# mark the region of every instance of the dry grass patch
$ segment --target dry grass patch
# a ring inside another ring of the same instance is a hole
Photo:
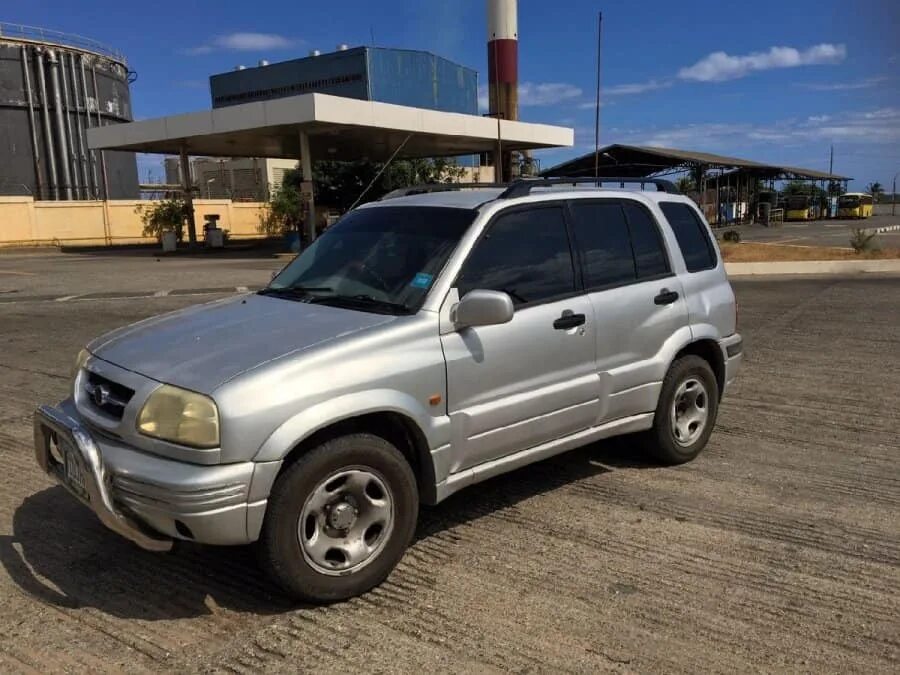
[[[849,248],[841,248],[755,243],[742,243],[718,242],[725,262],[759,262],[813,260],[856,260],[879,259],[895,259],[900,258],[900,249],[894,248],[858,253]]]

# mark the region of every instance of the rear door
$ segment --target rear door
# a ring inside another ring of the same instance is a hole
[[[582,266],[585,287],[594,313],[596,344],[596,363],[601,389],[599,421],[606,421],[654,410],[668,361],[663,354],[666,343],[687,330],[687,308],[682,287],[669,258],[659,224],[646,206],[632,199],[577,199],[570,202],[572,229]]]
[[[676,201],[660,201],[659,206],[674,233],[686,267],[686,274],[682,275],[682,282],[688,303],[689,319],[695,338],[704,337],[723,338],[735,331],[734,293],[728,283],[723,264],[708,227],[700,213],[692,204]]]
[[[511,295],[516,309],[512,320],[505,324],[467,328],[441,336],[447,367],[448,410],[452,421],[455,451],[450,469],[452,473],[585,429],[595,422],[598,412],[598,390],[594,359],[594,325],[592,305],[581,290],[567,229],[564,203],[504,210],[490,223],[464,263],[455,285],[460,298],[470,291],[480,289],[503,291]]]

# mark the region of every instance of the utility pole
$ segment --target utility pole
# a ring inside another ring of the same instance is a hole
[[[598,12],[597,54],[597,69],[595,113],[595,151],[594,174],[595,178],[599,177],[599,141],[601,80],[601,50],[602,28],[602,12]]]
[[[896,187],[898,174],[900,176],[900,172],[894,174],[892,186],[892,204],[891,215],[894,216],[895,214],[895,209],[897,197],[896,194],[897,189]]]

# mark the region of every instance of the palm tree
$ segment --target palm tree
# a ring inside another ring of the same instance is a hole
[[[880,183],[876,181],[869,184],[866,187],[867,192],[873,196],[873,201],[878,201],[879,194],[883,193],[884,189]]]

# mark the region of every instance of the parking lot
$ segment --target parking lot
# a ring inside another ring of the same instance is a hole
[[[770,227],[755,224],[736,227],[723,227],[724,232],[727,228],[740,230],[742,241],[776,243],[806,246],[848,247],[854,229],[863,229],[876,232],[877,242],[883,248],[900,248],[900,215],[891,216],[888,209],[882,214],[873,216],[864,220],[825,220],[805,222],[794,222],[790,221]]]
[[[172,554],[146,554],[104,528],[95,517],[39,472],[32,455],[31,411],[37,404],[65,397],[73,356],[91,337],[127,322],[264,284],[282,261],[266,258],[156,258],[144,254],[119,256],[39,254],[0,257],[0,635],[0,672],[124,669],[130,671],[519,671],[788,671],[897,672],[900,653],[900,276],[735,280],[746,358],[742,376],[724,400],[710,446],[694,463],[667,469],[646,463],[626,438],[595,444],[475,486],[422,513],[415,542],[390,580],[370,594],[339,605],[314,608],[288,604],[256,568],[251,550],[181,546]]]

